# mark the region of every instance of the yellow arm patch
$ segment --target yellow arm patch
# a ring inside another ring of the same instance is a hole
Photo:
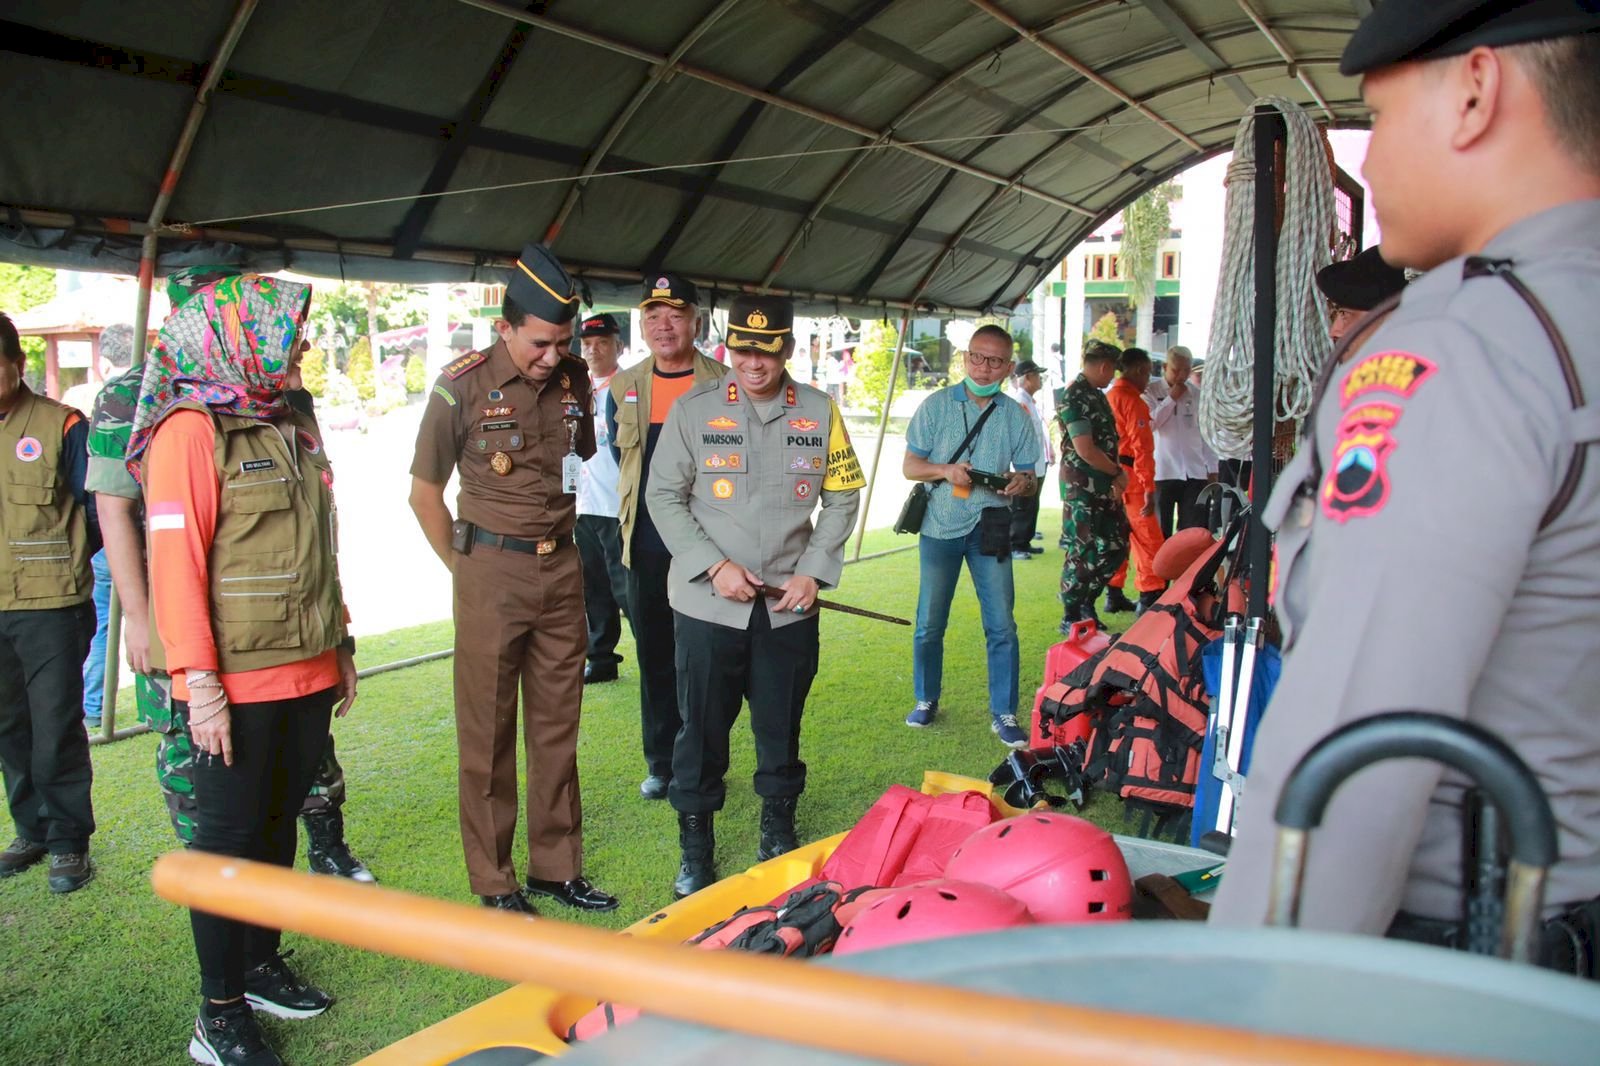
[[[858,490],[866,487],[866,480],[837,405],[830,400],[830,426],[827,457],[827,467],[822,487],[824,491]]]

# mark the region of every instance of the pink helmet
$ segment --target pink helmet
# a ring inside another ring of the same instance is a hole
[[[835,944],[834,954],[842,955],[901,944],[997,930],[1033,923],[1021,901],[991,886],[943,879],[890,890],[847,922]]]
[[[969,836],[948,861],[945,872],[949,878],[989,885],[1011,894],[1024,903],[1037,923],[1114,921],[1131,917],[1132,884],[1125,858],[1109,832],[1080,818],[1054,812],[1032,812],[993,823]]]

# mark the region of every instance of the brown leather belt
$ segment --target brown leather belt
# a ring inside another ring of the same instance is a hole
[[[474,534],[475,543],[503,550],[543,556],[552,554],[559,549],[571,545],[573,540],[570,534],[535,541],[492,533],[477,527]]]

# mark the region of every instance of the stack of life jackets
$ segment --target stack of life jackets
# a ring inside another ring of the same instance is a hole
[[[1084,766],[1087,777],[1122,798],[1129,818],[1142,813],[1141,834],[1153,832],[1187,842],[1210,707],[1202,666],[1202,649],[1220,636],[1224,606],[1243,607],[1241,588],[1218,581],[1243,524],[1235,521],[1221,539],[1204,546],[1159,599],[1119,638],[1041,693],[1040,718],[1060,726],[1086,719],[1091,729]],[[1177,549],[1178,537],[1167,546]]]

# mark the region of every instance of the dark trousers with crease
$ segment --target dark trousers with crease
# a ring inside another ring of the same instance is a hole
[[[282,700],[235,704],[230,709],[232,766],[221,757],[197,752],[191,774],[198,816],[192,847],[196,851],[255,860],[287,868],[293,865],[296,848],[296,819],[326,750],[336,687],[305,696]],[[244,995],[244,974],[278,952],[280,931],[193,910],[191,925],[201,972],[201,995],[218,1001]],[[173,701],[174,713],[187,723],[190,709],[186,701]]]
[[[589,663],[605,666],[619,664],[623,658],[615,650],[621,634],[621,618],[631,616],[627,598],[627,572],[621,563],[619,519],[597,515],[578,515],[574,535],[582,566],[588,641],[586,656]]]
[[[818,667],[820,629],[816,614],[780,628],[772,627],[765,602],[755,603],[749,627],[742,631],[676,613],[679,701],[685,716],[675,744],[669,801],[679,812],[700,813],[721,810],[725,801],[725,777],[729,764],[729,735],[744,702],[748,700],[757,761],[753,791],[762,798],[796,797],[805,789],[806,767],[798,753],[803,708]]]
[[[664,778],[672,777],[674,743],[682,722],[679,703],[674,615],[668,600],[668,577],[671,555],[640,550],[636,545],[630,556],[626,594],[630,609],[630,622],[634,632],[641,679],[641,726],[644,757],[648,774]]]
[[[91,799],[92,769],[83,715],[83,663],[97,623],[93,603],[87,600],[83,604],[53,609],[0,611],[0,760],[10,812],[19,838],[47,846],[52,854],[83,853],[95,828]]]

